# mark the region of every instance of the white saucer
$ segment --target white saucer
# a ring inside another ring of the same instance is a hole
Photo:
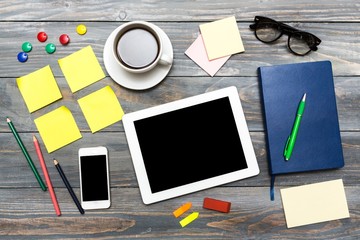
[[[106,69],[112,79],[120,85],[126,88],[137,90],[142,90],[150,88],[156,85],[162,81],[166,76],[170,70],[172,65],[165,65],[159,64],[149,71],[145,73],[132,73],[128,72],[118,65],[112,52],[112,46],[116,33],[121,26],[120,26],[112,32],[109,36],[105,44],[103,53],[104,63]],[[164,31],[155,25],[151,23],[156,30],[159,34],[162,40],[163,44],[163,53],[173,58],[173,48],[171,42],[169,38]]]

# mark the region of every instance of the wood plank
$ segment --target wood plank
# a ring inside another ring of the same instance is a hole
[[[273,16],[280,20],[286,21],[290,20],[295,21],[359,21],[358,14],[358,8],[355,1],[350,0],[338,1],[313,1],[309,0],[295,1],[290,3],[285,0],[255,1],[244,1],[228,0],[219,2],[199,1],[190,1],[178,0],[169,2],[165,1],[148,1],[142,0],[128,1],[124,1],[107,0],[100,3],[94,0],[85,2],[79,1],[32,1],[14,0],[10,2],[3,1],[0,6],[0,12],[1,20],[12,21],[24,21],[28,20],[45,21],[62,21],[65,19],[68,21],[122,21],[141,20],[164,21],[210,21],[232,15],[236,15],[237,19],[242,21],[252,19],[256,15]]]
[[[65,187],[53,164],[53,158],[57,159],[60,163],[73,187],[79,187],[78,158],[78,148],[88,146],[106,146],[109,151],[111,186],[115,188],[120,187],[136,187],[138,186],[125,136],[123,132],[107,132],[94,135],[90,133],[83,133],[83,138],[61,149],[49,154],[43,149],[44,158],[46,162],[53,183],[55,187]],[[341,132],[345,163],[345,167],[337,170],[331,170],[312,172],[294,174],[279,176],[276,179],[276,186],[304,184],[328,179],[339,178],[343,178],[345,183],[349,186],[357,186],[360,172],[360,167],[358,163],[357,155],[360,144],[360,132]],[[21,151],[11,133],[4,133],[0,135],[0,142],[3,143],[0,152],[0,163],[2,163],[0,170],[0,188],[40,188]],[[260,132],[252,132],[251,136],[261,173],[255,177],[235,182],[226,186],[256,186],[254,187],[264,186],[268,187],[270,183],[264,133]],[[41,173],[40,167],[32,141],[32,133],[24,133],[20,135],[34,162]],[[43,148],[41,139],[38,140]]]
[[[322,239],[349,238],[349,232],[353,236],[358,236],[360,232],[360,221],[358,197],[360,193],[360,187],[348,187],[344,185],[350,214],[350,218],[289,229],[287,228],[280,198],[270,202],[267,193],[267,188],[215,188],[147,206],[141,203],[137,188],[121,188],[111,189],[112,203],[111,209],[86,211],[85,215],[80,215],[72,201],[66,189],[55,189],[62,213],[62,217],[56,217],[50,200],[47,193],[30,189],[0,189],[0,237],[21,239],[28,238],[39,239],[85,237],[108,239],[131,238],[196,238],[217,239],[222,238],[255,239],[270,239],[275,237],[279,239],[292,239],[300,237],[310,239],[322,237]],[[173,218],[172,211],[189,200],[193,205],[189,213],[196,210],[200,213],[199,218],[184,229],[178,224],[179,219]],[[232,204],[230,213],[226,214],[213,211],[202,208],[203,197],[210,197],[231,202]],[[279,194],[278,188],[275,193]]]
[[[259,85],[257,77],[216,77],[212,78],[192,77],[168,77],[159,85],[151,89],[144,91],[136,91],[125,89],[113,81],[109,77],[74,94],[72,94],[64,78],[62,77],[56,77],[57,81],[63,96],[62,99],[50,105],[31,114],[28,111],[21,95],[13,78],[6,78],[0,79],[2,83],[0,87],[0,99],[1,105],[0,112],[0,116],[9,116],[14,122],[15,126],[19,132],[29,131],[36,132],[37,130],[33,120],[42,115],[60,106],[65,105],[71,110],[79,126],[82,131],[90,131],[85,119],[77,103],[77,99],[108,85],[114,90],[125,112],[127,113],[192,96],[214,90],[230,86],[236,86],[239,92],[240,97],[250,131],[264,131],[262,108],[260,97]],[[359,102],[360,82],[359,77],[334,77],[335,86],[340,126],[341,131],[360,131],[360,107]],[[123,123],[119,122],[103,130],[106,131],[123,131],[122,124]],[[0,121],[0,132],[9,132],[9,128],[6,121]]]
[[[0,22],[0,46],[2,53],[0,60],[0,67],[1,77],[10,77],[15,78],[29,73],[48,64],[53,68],[55,76],[63,76],[58,64],[57,60],[70,54],[88,45],[92,46],[104,70],[103,59],[103,48],[107,38],[113,30],[122,23],[116,22],[92,22],[86,23],[88,27],[88,33],[82,37],[75,32],[78,22]],[[335,76],[360,76],[360,45],[358,40],[360,25],[356,23],[290,23],[291,25],[313,33],[323,40],[318,51],[302,57],[291,54],[287,48],[287,37],[283,36],[276,44],[265,44],[257,40],[249,27],[250,22],[242,22],[238,24],[246,52],[233,55],[220,70],[216,75],[220,77],[225,76],[257,76],[257,68],[261,66],[300,62],[328,60],[332,61]],[[155,23],[167,33],[173,45],[174,57],[174,63],[168,76],[199,76],[211,79],[206,73],[184,54],[186,50],[198,36],[199,22],[183,23],[174,22],[166,23]],[[54,42],[57,46],[57,51],[53,54],[47,54],[44,49],[46,44],[37,41],[36,36],[39,31],[46,31],[50,37],[47,42]],[[21,44],[26,41],[30,41],[33,45],[33,49],[29,54],[29,60],[25,63],[18,62],[16,56],[21,50]],[[70,34],[71,42],[68,46],[61,46],[58,42],[58,37],[64,33]]]

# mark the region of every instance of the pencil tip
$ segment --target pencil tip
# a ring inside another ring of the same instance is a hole
[[[36,139],[35,135],[33,135],[33,141],[37,141],[37,137]]]
[[[304,93],[302,100],[303,101],[307,100],[306,99],[306,93]]]
[[[59,164],[58,163],[58,161],[54,159],[53,160],[55,165]]]
[[[12,121],[10,120],[8,116],[6,119],[8,123]]]

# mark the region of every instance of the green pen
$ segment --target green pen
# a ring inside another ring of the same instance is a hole
[[[297,111],[297,113],[293,127],[290,135],[287,140],[284,151],[284,156],[287,161],[289,160],[292,154],[295,143],[297,136],[298,131],[302,117],[305,107],[306,93],[305,93],[302,98],[302,99],[299,104]]]

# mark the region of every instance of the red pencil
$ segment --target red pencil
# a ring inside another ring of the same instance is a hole
[[[40,147],[39,143],[36,137],[34,136],[33,135],[33,140],[40,163],[41,167],[45,177],[46,182],[48,186],[49,191],[54,208],[57,215],[58,216],[62,215],[61,214],[61,213],[53,187],[47,169],[42,153]]]

